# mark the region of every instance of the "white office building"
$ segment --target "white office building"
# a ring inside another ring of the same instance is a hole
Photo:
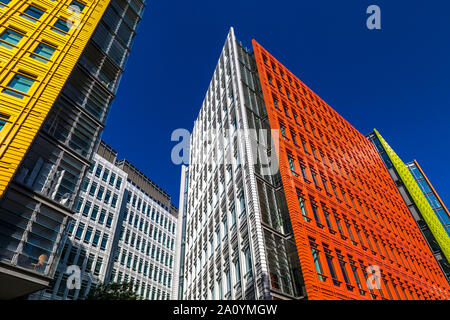
[[[231,28],[191,135],[189,167],[182,170],[178,225],[179,238],[177,242],[176,285],[172,294],[173,298],[202,300],[217,299],[290,299],[302,296],[302,286],[296,282],[299,277],[292,277],[301,270],[292,235],[289,217],[280,215],[288,213],[279,175],[270,171],[264,173],[260,164],[269,163],[271,136],[265,141],[250,133],[250,129],[269,128],[267,117],[255,68],[255,64],[250,53],[237,42]],[[261,216],[271,217],[280,221],[277,227],[261,221]],[[272,286],[273,279],[280,279],[279,289]],[[257,153],[252,152],[255,145],[260,146]]]
[[[177,209],[170,203],[170,196],[126,160],[117,161],[117,152],[105,143],[101,142],[89,171],[85,175],[75,207],[76,214],[73,220],[69,223],[59,265],[54,278],[48,289],[31,295],[29,299],[83,299],[94,285],[99,283],[118,282],[133,282],[136,287],[136,294],[145,299],[168,299],[173,275],[175,234]],[[70,283],[74,283],[71,266],[79,266],[81,273],[80,288],[71,288]]]

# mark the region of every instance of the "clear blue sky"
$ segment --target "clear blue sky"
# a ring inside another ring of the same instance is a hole
[[[119,152],[119,158],[126,157],[172,196],[174,203],[178,206],[180,167],[171,163],[171,149],[176,144],[170,141],[172,131],[177,128],[191,129],[199,110],[230,26],[234,27],[237,38],[250,48],[253,37],[364,135],[377,128],[404,161],[417,159],[445,202],[450,206],[450,26],[449,18],[450,6],[449,1],[378,1],[347,0],[343,1],[282,1],[249,0],[205,1],[154,0],[148,2],[118,93],[109,116],[103,138]],[[369,31],[366,27],[366,8],[373,3],[381,7],[382,30]]]

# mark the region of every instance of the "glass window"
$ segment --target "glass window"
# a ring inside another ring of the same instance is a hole
[[[316,248],[315,244],[312,244],[311,242],[311,250],[314,263],[319,280],[324,281],[325,281],[325,279],[323,275],[323,271],[319,255],[319,253]]]
[[[321,223],[320,216],[318,211],[318,207],[314,204],[311,201],[311,206],[315,220],[316,220],[316,222],[320,224]]]
[[[100,272],[102,266],[103,258],[99,257],[97,259],[96,265],[94,271],[94,275],[98,276]]]
[[[328,254],[325,255],[326,259],[332,279],[337,279],[337,278],[334,266],[332,259],[332,257]],[[335,284],[337,284],[336,282]]]
[[[2,6],[3,8],[5,4],[6,5],[11,1],[9,0],[0,0],[0,9]]]
[[[419,168],[413,167],[411,168],[410,166],[410,169],[417,180],[422,179],[423,179],[423,176],[418,169]]]
[[[95,205],[92,211],[91,215],[90,219],[91,217],[91,220],[95,221],[96,220],[99,209],[100,208],[96,205]]]
[[[288,160],[291,171],[295,172],[296,170],[294,162],[294,159],[290,156],[288,156]]]
[[[245,251],[246,270],[247,271],[246,276],[247,281],[248,279],[252,278],[253,274],[252,273],[252,267],[251,254],[250,249],[248,246]]]
[[[103,167],[102,165],[98,165],[96,170],[95,175],[96,177],[100,177]]]
[[[71,2],[70,7],[77,7],[81,13],[82,10],[83,12],[83,10],[85,7],[86,6],[82,3],[78,1],[75,1],[75,0]]]
[[[423,193],[428,194],[426,193],[430,193],[432,192],[431,189],[428,184],[425,180],[420,180],[419,183],[419,185]]]
[[[104,201],[104,203],[108,204],[111,196],[111,191],[109,190],[107,190]]]
[[[16,45],[19,43],[23,36],[23,34],[21,34],[15,31],[8,29],[7,29],[1,34],[0,39],[0,45],[1,45],[9,49],[11,49]]]
[[[106,210],[104,209],[102,209],[100,215],[98,222],[99,224],[103,224],[106,216]]]
[[[88,187],[88,186],[90,182],[88,178],[85,178],[83,181],[82,188],[81,186],[82,191],[87,191]]]
[[[0,113],[0,130],[2,130],[5,125],[6,125],[7,121],[9,118],[8,116],[2,115]]]
[[[235,279],[237,284],[240,283],[241,279],[240,270],[240,266],[239,259],[236,259],[235,264],[234,262],[235,272]]]
[[[85,224],[81,223],[80,223],[77,229],[77,231],[75,237],[75,238],[79,240],[80,239],[81,239],[82,234],[84,230]]]
[[[75,223],[74,221],[70,221],[68,224],[68,234],[71,235],[72,235],[74,229]],[[63,254],[62,257],[64,256]]]
[[[43,15],[44,11],[40,9],[30,5],[24,12],[21,16],[30,21],[35,22]]]
[[[112,224],[113,219],[113,215],[110,213],[109,212],[108,218],[106,224],[107,227],[110,228]]]
[[[97,247],[101,233],[99,230],[96,230],[93,240],[92,245],[95,247]]]
[[[83,210],[83,214],[84,216],[88,216],[91,206],[92,203],[89,201],[87,201],[85,205]]]
[[[112,207],[115,208],[117,203],[118,197],[118,195],[116,194],[114,194],[113,197],[111,204]]]
[[[347,273],[345,265],[345,263],[342,259],[342,258],[338,253],[338,262],[341,269],[344,280],[346,284],[350,284],[350,282]]]
[[[109,175],[109,170],[105,168],[104,174],[103,175],[102,180],[106,182]]]
[[[301,194],[298,193],[297,195],[301,211],[302,214],[304,218],[304,220],[308,221],[307,216],[308,218],[308,216],[305,206],[305,202],[301,195]]]
[[[90,240],[92,235],[93,229],[92,227],[88,227],[85,235],[84,240],[85,243],[89,243]]]
[[[98,200],[102,200],[103,194],[104,194],[104,190],[105,190],[103,186],[100,186],[99,190],[97,194],[97,198]]]
[[[2,91],[5,93],[18,98],[22,99],[29,90],[33,84],[35,80],[35,79],[28,76],[26,76],[22,74],[16,74],[12,79],[5,89]]]
[[[97,183],[95,182],[93,182],[90,189],[89,194],[92,196],[94,196],[97,186]]]
[[[100,248],[101,250],[105,250],[107,245],[108,237],[108,235],[106,234],[104,234],[101,242]]]
[[[66,35],[66,33],[70,31],[70,29],[66,21],[62,19],[58,19],[53,26],[52,30],[62,35]]]
[[[363,287],[362,287],[360,279],[358,273],[357,268],[356,266],[352,264],[351,267],[352,272],[356,283],[359,289],[362,290],[363,290]]]
[[[115,173],[111,173],[110,180],[109,179],[109,183],[112,187],[114,185],[115,177],[116,177]]]

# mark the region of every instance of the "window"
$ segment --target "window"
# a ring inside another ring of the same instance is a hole
[[[84,240],[85,243],[89,243],[90,240],[92,235],[93,229],[92,227],[88,227],[85,235]]]
[[[317,205],[315,205],[311,200],[311,206],[314,217],[316,221],[316,222],[320,228],[321,224],[320,216],[319,214]]]
[[[101,173],[103,169],[103,166],[102,165],[98,165],[97,169],[96,170],[95,175],[96,177],[100,177]]]
[[[314,182],[315,186],[319,188],[319,185],[317,179],[317,173],[315,172],[310,168],[311,175]]]
[[[90,253],[92,254],[89,254],[86,266],[86,270],[87,272],[91,271],[94,259],[95,258],[94,254]]]
[[[83,181],[83,183],[81,187],[82,191],[87,191],[89,183],[90,182],[89,179],[85,178]]]
[[[106,224],[107,227],[110,228],[112,224],[113,219],[113,215],[110,213],[109,213]]]
[[[23,34],[17,32],[10,29],[7,29],[1,34],[0,39],[0,45],[1,45],[9,49],[12,49],[19,43],[23,36]]]
[[[2,6],[3,8],[5,4],[6,5],[11,1],[9,0],[0,0],[0,9]]]
[[[114,194],[113,197],[111,204],[112,207],[115,208],[117,203],[118,197],[118,195],[116,194]]]
[[[35,22],[40,19],[41,16],[43,15],[44,11],[40,9],[30,5],[23,13],[21,16],[30,21]]]
[[[308,215],[305,206],[305,202],[301,194],[302,193],[297,192],[297,195],[301,211],[303,217],[305,221],[308,221]]]
[[[241,193],[240,198],[240,210],[241,208],[240,218],[242,218],[246,213],[245,198],[243,193]]]
[[[216,232],[216,248],[218,248],[219,247],[221,242],[220,235],[220,229],[217,229]]]
[[[99,257],[97,259],[96,265],[94,271],[94,275],[98,276],[100,273],[101,268],[102,266],[103,258]]]
[[[250,247],[246,247],[244,255],[245,255],[246,267],[246,272],[247,272],[245,276],[246,280],[247,280],[251,279],[253,275],[252,272],[252,265],[251,256]]]
[[[33,84],[35,80],[35,78],[19,73],[17,73],[12,79],[5,89],[2,91],[5,93],[18,98],[22,99],[29,90]]]
[[[84,230],[85,225],[84,223],[80,223],[77,229],[77,231],[75,237],[76,239],[80,240]]]
[[[333,230],[329,215],[330,215],[326,208],[324,207],[323,206],[323,211],[325,219],[327,226],[330,230]]]
[[[344,280],[347,285],[351,284],[350,283],[346,269],[345,265],[345,261],[343,260],[343,256],[338,252],[337,251],[338,262],[341,269]]]
[[[83,211],[83,215],[86,216],[88,216],[92,203],[89,201],[88,200],[85,204]]]
[[[90,189],[89,194],[92,196],[94,196],[97,186],[97,183],[95,182],[93,182]]]
[[[76,8],[80,11],[79,12],[83,11],[83,10],[85,7],[86,6],[82,3],[78,1],[72,1],[70,5],[70,7],[78,7]]]
[[[92,211],[90,219],[94,221],[96,220],[99,209],[100,208],[96,205],[94,205],[94,207]]]
[[[109,175],[109,170],[107,169],[105,169],[102,179],[102,180],[106,182]]]
[[[52,30],[62,35],[66,35],[70,30],[70,28],[65,20],[61,19],[58,19],[53,26]]]
[[[241,279],[240,270],[240,266],[239,259],[238,257],[234,263],[235,271],[235,280],[236,284],[240,284]]]
[[[93,240],[92,245],[94,246],[92,247],[97,247],[99,240],[101,232],[97,230],[96,230]]]
[[[337,213],[333,211],[333,215],[334,215],[337,227],[339,232],[342,238],[343,236],[344,240],[346,239],[345,235],[342,229],[341,222],[340,224],[340,219],[337,215]]]
[[[325,249],[325,255],[327,263],[329,268],[330,274],[334,284],[335,285],[339,286],[340,282],[336,280],[338,279],[337,276],[334,266],[333,260],[329,250]]]
[[[108,235],[106,234],[104,234],[101,242],[100,249],[104,251],[106,248],[108,239]]]
[[[292,156],[288,155],[288,160],[290,168],[293,173],[297,172],[296,171],[294,160]]]
[[[106,210],[104,209],[102,209],[100,215],[98,222],[98,223],[102,225],[104,222],[106,215]]]
[[[352,271],[352,273],[353,275],[356,283],[359,289],[361,294],[364,294],[363,288],[359,277],[357,268],[354,262],[349,255],[350,266]]]
[[[323,271],[320,259],[319,252],[317,249],[317,245],[314,242],[310,241],[311,250],[314,263],[318,277],[320,281],[325,281],[325,277],[323,275]]]
[[[97,194],[97,198],[98,200],[102,200],[103,194],[104,194],[104,190],[105,190],[103,186],[100,186],[99,190]]]
[[[105,204],[108,204],[111,196],[111,191],[109,190],[107,190],[104,201]]]
[[[306,172],[306,168],[304,164],[300,163],[300,170],[302,173],[303,180],[304,178],[307,182],[308,180],[308,174]]]
[[[72,235],[74,228],[75,224],[74,221],[70,221],[68,224],[68,234],[71,235]],[[63,258],[63,255],[62,256]]]
[[[284,125],[280,124],[280,130],[283,137],[285,138],[287,137],[286,133],[286,129],[285,129]]]
[[[0,114],[0,129],[1,131],[6,124],[9,118],[9,116],[7,116]]]
[[[115,177],[116,177],[115,173],[111,173],[110,180],[109,179],[109,183],[112,187],[114,185]]]

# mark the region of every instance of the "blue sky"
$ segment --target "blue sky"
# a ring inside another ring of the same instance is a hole
[[[444,201],[450,206],[450,133],[449,129],[450,109],[450,23],[448,19],[450,5],[449,1],[360,1],[300,1],[231,0],[227,1],[149,1],[102,138],[119,151],[119,158],[126,157],[172,196],[174,203],[178,205],[180,174],[181,168],[171,163],[171,150],[176,143],[170,141],[172,130],[179,128],[192,129],[230,26],[234,27],[237,38],[251,48],[251,39],[255,39],[362,133],[367,134],[376,127],[404,161],[417,159]],[[377,4],[381,9],[381,30],[366,29],[367,6]]]

